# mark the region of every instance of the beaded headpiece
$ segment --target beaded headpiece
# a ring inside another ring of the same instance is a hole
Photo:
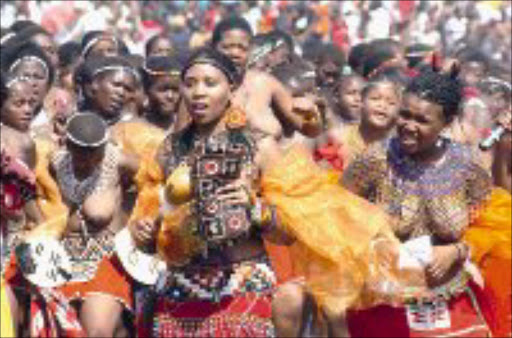
[[[50,73],[48,67],[48,66],[45,61],[38,57],[33,55],[28,55],[17,59],[17,60],[13,62],[11,66],[9,68],[9,72],[11,72],[24,61],[34,61],[41,65],[44,69],[45,73],[45,76],[47,79]]]

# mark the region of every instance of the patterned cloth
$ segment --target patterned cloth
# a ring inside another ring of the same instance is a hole
[[[222,266],[190,266],[184,270],[169,272],[161,275],[156,286],[142,295],[137,307],[137,319],[139,336],[170,337],[272,337],[274,332],[271,320],[271,293],[275,284],[275,277],[267,260],[262,258]]]
[[[394,138],[387,144],[380,144],[357,158],[344,172],[343,183],[371,201],[383,206],[389,214],[395,217],[394,229],[397,236],[404,241],[424,235],[431,235],[435,244],[439,242],[448,243],[461,238],[473,218],[473,209],[481,205],[490,194],[492,185],[491,177],[474,159],[473,153],[468,147],[446,140],[446,155],[437,165],[422,165],[412,160],[400,151],[398,139]]]
[[[0,319],[1,317],[0,326],[0,337],[15,337],[14,324],[12,318],[10,305],[3,278],[0,278]]]
[[[37,288],[35,293],[33,293],[30,309],[31,318],[30,323],[30,336],[38,338],[55,337],[64,337],[68,338],[83,337],[87,337],[78,320],[76,312],[68,303],[66,298],[62,294],[57,291],[50,289]]]
[[[98,265],[103,258],[113,253],[114,249],[114,233],[108,229],[100,233],[86,238],[81,233],[73,233],[67,234],[63,239],[63,244],[68,254],[69,254],[72,266],[72,281],[88,281],[92,279],[96,273]]]
[[[25,229],[24,224],[26,219],[20,213],[26,202],[35,198],[35,176],[25,164],[21,160],[11,156],[2,148],[0,155],[0,208],[1,212],[0,219],[0,256],[1,275],[4,275],[6,263],[13,250],[19,243]]]
[[[401,307],[393,307],[385,305],[356,312],[349,312],[347,320],[351,336],[356,337],[473,337],[490,337],[490,331],[482,315],[482,310],[479,304],[483,303],[482,290],[471,281],[459,295],[452,297],[447,301],[441,298],[433,302],[412,304]],[[368,323],[376,323],[369,326]]]
[[[422,236],[429,236],[433,245],[447,244],[461,241],[482,207],[491,194],[492,184],[490,176],[476,161],[472,151],[466,146],[443,139],[444,155],[436,164],[423,164],[415,161],[401,151],[398,138],[392,138],[388,144],[381,144],[355,159],[343,174],[343,183],[366,198],[384,207],[387,212],[394,217],[394,231],[402,242]],[[488,312],[488,300],[482,296],[482,290],[470,280],[459,285],[464,288],[462,293],[450,292],[439,303],[436,299],[429,305],[404,306],[391,310],[383,307],[366,310],[355,316],[351,325],[354,335],[371,336],[487,336],[490,332],[482,311]],[[378,332],[362,323],[372,316],[381,323]],[[457,285],[457,275],[447,283]]]

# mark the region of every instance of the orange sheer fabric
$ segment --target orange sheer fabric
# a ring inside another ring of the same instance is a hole
[[[377,207],[334,184],[327,174],[315,164],[305,149],[293,148],[262,176],[262,193],[267,202],[277,207],[278,215],[286,229],[297,238],[297,242],[289,249],[289,256],[277,257],[281,253],[287,253],[287,249],[269,245],[271,258],[283,280],[292,276],[305,276],[308,288],[320,304],[334,311],[343,311],[349,307],[367,307],[382,302],[390,303],[402,301],[404,286],[425,286],[423,275],[419,276],[396,270],[399,241],[393,235],[387,215]],[[185,264],[191,256],[201,252],[204,244],[189,232],[191,217],[190,204],[182,204],[165,215],[158,236],[158,253],[171,264]],[[153,158],[146,158],[141,165],[137,178],[140,194],[131,219],[157,218],[159,213],[159,190],[164,181],[163,172]],[[293,256],[293,266],[288,265],[291,261]]]
[[[63,202],[59,187],[49,172],[51,156],[55,148],[55,144],[49,140],[41,138],[35,138],[36,145],[37,157],[35,170],[36,178],[37,203],[46,221],[45,223],[38,225],[35,229],[30,232],[29,236],[44,235],[58,238],[62,236],[66,228],[68,217],[68,208]]]
[[[202,252],[204,243],[196,236],[191,233],[192,228],[190,226],[192,218],[191,202],[175,207],[172,211],[168,212],[163,216],[162,223],[157,236],[157,250],[159,255],[170,265],[185,265],[190,258]],[[164,182],[164,175],[154,156],[146,156],[141,162],[138,173],[136,177],[136,182],[139,189],[139,193],[137,201],[131,217],[131,221],[147,218],[155,220],[159,217],[161,203],[159,194]]]
[[[1,320],[0,325],[0,337],[15,337],[15,334],[9,301],[5,287],[3,279],[0,282],[0,316]]]
[[[306,277],[307,287],[320,305],[336,312],[355,307],[367,307],[383,302],[389,303],[400,302],[406,286],[420,286],[419,291],[426,291],[423,275],[398,271],[396,267],[399,242],[392,233],[388,216],[377,207],[333,183],[327,174],[313,162],[306,150],[294,146],[274,166],[264,173],[262,180],[262,194],[268,203],[276,206],[279,218],[285,229],[298,240],[291,248],[295,272]],[[386,290],[385,284],[391,288]]]
[[[119,143],[125,153],[137,155],[141,158],[147,155],[151,155],[155,153],[157,148],[165,138],[165,132],[162,130],[147,123],[139,121],[135,121],[133,122],[122,122],[112,127],[112,139]]]
[[[485,288],[490,299],[495,312],[490,321],[494,336],[510,336],[512,326],[511,314],[512,298],[511,283],[512,266],[511,262],[512,228],[511,222],[512,218],[512,201],[510,193],[500,188],[495,188],[486,204],[478,211],[474,220],[466,232],[464,240],[471,246],[472,259],[478,266],[484,278]]]

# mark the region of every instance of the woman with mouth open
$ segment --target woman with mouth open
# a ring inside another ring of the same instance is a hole
[[[88,112],[78,112],[70,117],[66,125],[65,138],[65,146],[53,152],[48,171],[57,186],[60,199],[64,209],[64,218],[60,220],[60,214],[40,225],[29,234],[33,238],[41,236],[59,240],[70,259],[71,269],[65,283],[60,283],[56,289],[66,301],[76,306],[76,311],[79,315],[80,323],[89,336],[105,336],[112,333],[116,329],[123,330],[123,325],[121,316],[124,304],[120,302],[104,302],[101,293],[108,281],[108,276],[99,281],[93,279],[98,265],[102,258],[112,252],[114,235],[124,226],[121,207],[122,197],[121,177],[135,175],[131,170],[130,161],[110,140],[107,125],[98,115]],[[20,274],[24,269],[19,260],[9,266],[7,275],[12,282],[19,286],[25,286],[27,282]]]
[[[456,80],[457,70],[453,69],[450,75],[427,70],[414,79],[406,88],[397,124],[397,135],[384,145],[379,144],[356,158],[343,173],[343,185],[357,194],[383,207],[395,219],[394,230],[397,237],[406,244],[425,239],[432,250],[431,257],[422,264],[431,294],[429,298],[414,300],[397,307],[382,306],[352,314],[348,321],[352,335],[368,337],[396,336],[403,337],[431,337],[443,335],[474,337],[486,336],[510,320],[510,313],[503,310],[507,304],[510,311],[510,275],[504,283],[487,268],[490,263],[501,271],[510,271],[510,195],[503,190],[492,189],[492,181],[486,170],[479,165],[470,149],[443,137],[441,133],[457,115],[462,96],[460,82]],[[488,307],[487,299],[482,291],[481,278],[470,260],[478,264],[483,273],[487,295],[491,294],[492,307]],[[378,321],[379,325],[368,325],[368,320]],[[436,317],[430,317],[427,313],[436,313]]]
[[[76,72],[76,77],[83,95],[82,109],[90,111],[97,114],[108,124],[112,141],[121,147],[130,167],[130,172],[136,173],[140,164],[144,157],[152,156],[155,150],[164,138],[167,131],[153,125],[141,117],[127,115],[123,114],[129,103],[130,98],[135,94],[136,88],[143,80],[132,64],[122,56],[90,56]],[[132,177],[123,177],[122,181],[123,189],[123,209],[125,222],[132,209],[136,195],[136,190],[133,184]]]
[[[318,160],[325,159],[329,162],[334,169],[341,171],[348,166],[355,157],[365,152],[370,146],[386,140],[391,136],[395,128],[401,100],[401,85],[393,80],[385,76],[380,76],[364,84],[361,94],[362,100],[361,119],[359,123],[344,125],[333,126],[327,133],[329,141],[327,145],[320,148],[316,153]]]
[[[230,16],[217,24],[212,36],[212,47],[228,56],[236,66],[241,75],[241,82],[234,94],[233,103],[237,106],[242,108],[246,112],[248,123],[252,128],[272,136],[278,141],[286,137],[283,132],[284,127],[292,128],[309,137],[317,137],[321,131],[321,122],[318,118],[316,123],[305,122],[304,116],[318,117],[319,111],[316,103],[306,98],[300,98],[294,99],[281,83],[271,75],[257,70],[248,68],[248,63],[251,40],[254,34],[248,22],[243,18],[235,16]],[[190,117],[182,108],[176,128],[180,129],[190,121]]]
[[[265,241],[291,246],[297,268],[305,278],[305,285],[320,305],[330,312],[343,313],[350,307],[367,307],[371,304],[393,301],[403,296],[404,277],[411,284],[414,272],[407,277],[395,268],[399,242],[392,234],[386,215],[364,200],[329,182],[324,172],[314,163],[306,149],[288,146],[284,152],[272,136],[249,128],[244,111],[234,105],[233,98],[241,79],[233,62],[223,54],[211,48],[201,48],[192,54],[181,73],[181,94],[192,122],[186,129],[168,135],[151,161],[143,163],[137,177],[139,196],[127,230],[119,234],[120,245],[116,247],[116,255],[103,260],[96,277],[109,274],[115,284],[130,290],[136,285],[146,285],[135,299],[137,329],[140,336],[193,337],[241,336],[264,337],[275,335],[273,323],[282,315],[273,311],[272,298],[276,285],[276,279],[265,249]],[[371,213],[369,224],[360,222],[363,213]],[[415,282],[421,292],[424,281],[420,279]],[[397,291],[390,296],[389,290]]]

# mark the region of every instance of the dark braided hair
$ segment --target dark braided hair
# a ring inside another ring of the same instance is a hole
[[[281,41],[283,41],[290,53],[293,53],[295,46],[293,39],[289,34],[281,30],[277,29],[272,31],[268,34],[275,44],[276,44]]]
[[[190,56],[182,68],[181,75],[181,80],[183,80],[188,70],[196,64],[209,64],[220,70],[226,77],[231,84],[237,86],[241,83],[243,78],[241,73],[238,70],[236,66],[230,58],[224,54],[208,46],[204,46],[195,50]]]
[[[459,113],[459,108],[463,97],[462,94],[462,83],[457,78],[459,70],[458,68],[453,68],[449,74],[427,70],[421,73],[413,79],[406,88],[405,92],[416,95],[422,99],[438,104],[443,107],[443,113],[447,122],[451,122]]]
[[[462,64],[467,63],[474,62],[479,63],[483,66],[485,71],[488,71],[490,67],[490,61],[486,54],[477,48],[467,47],[460,50],[456,53],[456,57]]]
[[[399,43],[391,39],[379,39],[371,42],[366,49],[366,55],[362,64],[361,69],[363,77],[369,79],[385,69],[386,68],[392,66],[396,66],[392,63],[400,52],[400,47]]]

